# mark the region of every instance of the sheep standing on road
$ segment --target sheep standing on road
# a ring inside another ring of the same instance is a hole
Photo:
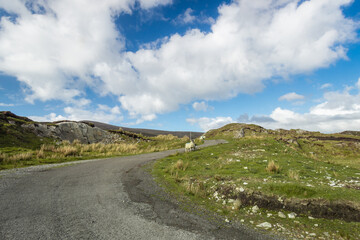
[[[191,142],[185,144],[185,152],[190,152],[195,150],[196,146],[193,140],[189,141]]]

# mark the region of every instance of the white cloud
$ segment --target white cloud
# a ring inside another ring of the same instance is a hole
[[[300,95],[294,92],[290,92],[292,93],[288,93],[280,97],[279,100],[282,101],[284,100],[289,101],[301,100],[305,98],[303,95]]]
[[[196,119],[194,118],[186,119],[186,121],[192,124],[198,124],[203,131],[207,131],[211,129],[216,129],[221,127],[227,124],[235,122],[231,117],[222,117],[210,118],[204,117],[202,118]]]
[[[323,84],[320,88],[321,89],[325,89],[333,87],[332,86],[332,84],[328,83]]]
[[[2,0],[0,6],[6,10],[19,15],[15,23],[5,17],[1,18],[0,35],[0,72],[14,76],[28,87],[27,101],[59,99],[69,102],[84,95],[84,87],[90,87],[102,95],[111,94],[118,96],[122,108],[139,121],[154,120],[156,115],[176,110],[180,104],[187,104],[195,99],[214,100],[231,98],[240,93],[254,93],[262,90],[267,79],[274,77],[305,73],[328,66],[336,60],[346,58],[345,44],[355,39],[357,23],[344,17],[341,8],[352,0],[326,1],[313,0],[300,2],[296,0],[252,1],[235,0],[219,7],[219,16],[211,27],[211,32],[205,33],[197,29],[192,29],[182,36],[175,34],[157,44],[135,52],[125,52],[124,44],[125,38],[117,30],[113,21],[114,17],[124,12],[130,13],[135,1],[127,0],[79,1],[65,0],[33,1],[33,11],[41,11],[40,5],[46,10],[40,14],[32,14],[21,0]],[[169,4],[171,0],[139,0],[140,6],[145,9],[158,5]]]
[[[214,108],[212,108],[212,107],[208,105],[205,101],[201,101],[203,102],[194,102],[192,105],[193,109],[197,111],[206,111]]]
[[[360,122],[360,90],[355,95],[349,92],[353,89],[350,87],[346,87],[342,92],[338,91],[328,92],[324,94],[322,102],[310,108],[308,112],[304,113],[299,113],[289,110],[277,107],[269,116],[272,121],[262,122],[250,121],[248,122],[257,123],[270,128],[284,128],[288,129],[293,128],[300,128],[313,131],[332,132],[339,132],[347,130],[359,130]]]
[[[326,92],[323,96],[322,102],[312,107],[306,113],[298,113],[291,110],[278,107],[272,111],[271,115],[265,116],[254,116],[250,117],[246,114],[241,115],[238,119],[233,121],[233,119],[229,117],[210,118],[188,119],[187,122],[194,124],[198,124],[201,129],[206,130],[232,122],[251,123],[260,125],[266,128],[275,129],[281,128],[286,129],[302,129],[312,131],[319,131],[327,133],[341,132],[348,130],[360,131],[360,88],[354,95],[349,92],[355,88],[351,87],[346,87],[343,91]]]
[[[191,14],[194,12],[191,8],[187,8],[185,12],[183,12],[185,13],[179,16],[179,21],[183,22],[185,24],[191,23],[195,21],[196,17]]]
[[[177,24],[192,24],[196,23],[207,24],[214,24],[215,22],[215,21],[212,17],[208,17],[200,13],[200,15],[196,16],[194,14],[194,10],[190,8],[187,8],[184,13],[177,16],[172,22],[172,23]]]
[[[0,103],[0,106],[3,107],[13,107],[14,105],[14,104]]]
[[[81,108],[77,106],[73,107],[65,107],[64,109],[65,115],[58,115],[54,113],[49,114],[44,116],[29,116],[29,118],[36,121],[45,122],[50,122],[64,120],[70,120],[74,121],[89,120],[97,121],[106,123],[115,122],[119,122],[123,120],[123,117],[118,106],[111,107],[104,105],[99,104],[96,109],[91,109]]]

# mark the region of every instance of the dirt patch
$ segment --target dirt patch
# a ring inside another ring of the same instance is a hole
[[[249,206],[256,205],[259,207],[268,209],[273,210],[286,210],[294,212],[300,214],[304,214],[319,218],[336,219],[341,219],[347,221],[360,222],[360,206],[356,206],[352,203],[348,202],[332,201],[320,199],[295,199],[291,198],[287,199],[282,199],[276,196],[269,196],[265,195],[260,192],[253,192],[251,193],[244,192],[237,194],[236,199],[240,199],[242,205],[247,205]]]

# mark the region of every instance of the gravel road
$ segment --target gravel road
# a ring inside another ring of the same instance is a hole
[[[209,221],[207,217],[197,213],[185,212],[180,209],[178,204],[165,193],[154,182],[150,175],[140,166],[153,160],[162,158],[181,150],[170,150],[170,151],[107,159],[81,161],[70,163],[38,166],[20,169],[0,171],[0,239],[164,239],[272,239],[271,237],[260,234],[241,226],[234,226],[215,220]],[[223,143],[220,139],[216,141],[207,141],[203,147]]]

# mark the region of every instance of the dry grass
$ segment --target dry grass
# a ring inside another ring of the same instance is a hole
[[[44,158],[45,156],[44,150],[41,148],[41,149],[37,151],[36,158],[41,159],[39,158]]]
[[[159,140],[163,140],[168,141],[177,140],[178,138],[178,137],[171,134],[167,134],[169,135],[159,135],[155,137],[154,138],[154,139]]]
[[[64,145],[66,146],[62,146],[56,149],[56,152],[61,154],[61,155],[65,157],[72,156],[78,156],[80,151],[76,147],[68,145]]]
[[[13,155],[7,158],[8,161],[11,162],[16,162],[20,161],[29,160],[33,158],[33,154],[31,152],[27,152],[25,153],[21,153]]]
[[[187,192],[188,192],[196,196],[206,196],[206,189],[203,183],[204,182],[196,182],[189,180],[191,181],[186,182],[186,188]]]
[[[2,162],[6,159],[7,155],[2,153],[0,153],[0,162]]]
[[[93,158],[118,156],[132,154],[137,154],[161,151],[176,148],[183,145],[182,139],[175,137],[172,135],[162,135],[150,141],[144,142],[133,141],[109,144],[100,143],[86,144],[82,144],[79,140],[75,140],[71,143],[66,140],[57,145],[43,144],[38,150],[27,150],[19,149],[18,151],[10,152],[0,152],[0,165],[7,165],[0,168],[1,169],[15,167],[15,166],[28,165],[50,162],[61,162],[69,160]],[[176,169],[185,171],[188,165],[184,164]],[[34,163],[27,162],[21,163],[22,160],[30,160]]]
[[[178,160],[175,164],[175,167],[178,169],[182,169],[184,165],[182,160]]]
[[[242,204],[241,200],[240,199],[236,199],[233,204],[234,210],[239,210]]]
[[[300,171],[290,170],[288,172],[288,177],[295,180],[299,180],[300,179],[299,172]]]
[[[280,167],[277,163],[276,165],[275,163],[273,160],[269,162],[267,167],[266,170],[271,173],[279,173],[280,171]]]

